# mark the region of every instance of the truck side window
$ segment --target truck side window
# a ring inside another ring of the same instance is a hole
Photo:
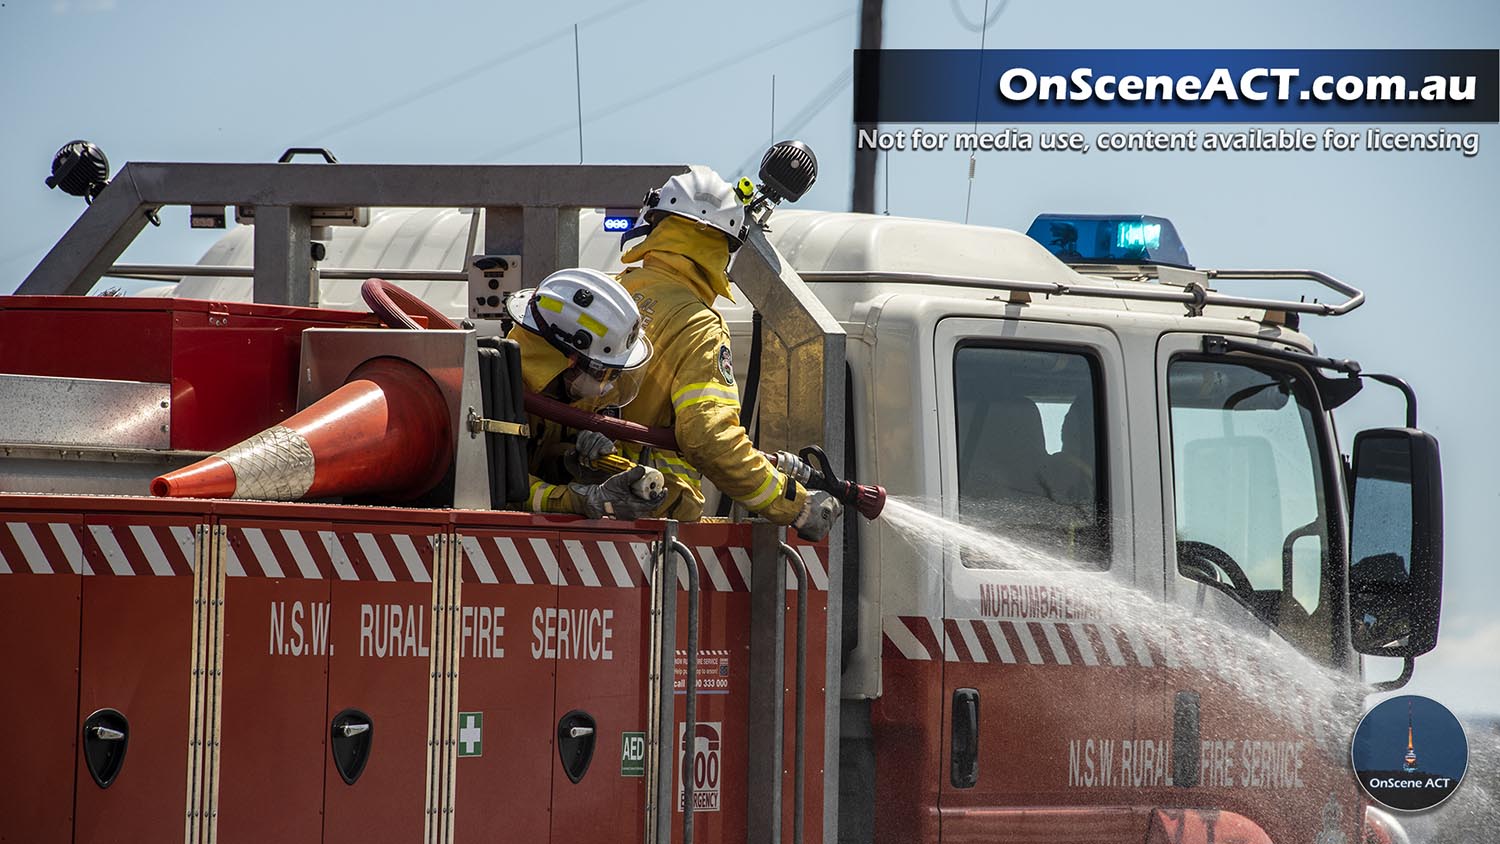
[[[1331,583],[1325,575],[1330,547],[1324,471],[1316,422],[1317,406],[1311,385],[1292,371],[1272,366],[1216,360],[1176,359],[1169,364],[1168,376],[1178,569],[1186,577],[1218,585],[1305,649],[1326,651],[1330,644]]]
[[[1100,442],[1102,401],[1096,362],[1084,353],[994,346],[960,346],[954,360],[959,509],[965,521],[1068,562],[1084,561],[1108,567],[1107,505]],[[965,553],[964,565],[976,568],[1004,566],[1004,559],[986,560],[973,553]]]

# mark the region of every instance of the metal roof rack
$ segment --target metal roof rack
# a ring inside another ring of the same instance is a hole
[[[803,271],[798,274],[807,282],[838,281],[878,281],[915,284],[956,285],[1054,295],[1181,303],[1196,317],[1206,305],[1257,309],[1323,316],[1340,316],[1364,304],[1364,292],[1322,272],[1302,269],[1253,270],[1249,269],[1215,269],[1197,270],[1155,265],[1069,265],[1080,273],[1139,283],[1131,286],[1092,285],[889,271],[858,272],[840,271]],[[1288,300],[1230,295],[1210,289],[1207,283],[1213,279],[1276,281],[1293,280],[1314,282],[1345,297],[1344,301],[1334,304],[1302,300]],[[1158,285],[1144,283],[1151,278],[1157,279]]]
[[[85,294],[106,274],[147,277],[213,274],[251,277],[253,302],[303,306],[311,303],[311,210],[329,206],[484,208],[482,244],[485,254],[523,254],[522,284],[533,287],[551,271],[578,265],[577,208],[634,207],[645,190],[688,168],[684,165],[390,165],[334,163],[130,163],[126,163],[19,287],[17,294]],[[752,231],[730,275],[743,293],[766,314],[767,342],[789,361],[791,389],[778,412],[765,411],[764,441],[775,448],[820,441],[841,470],[844,430],[842,404],[822,401],[844,378],[844,330],[758,229]],[[169,205],[252,206],[256,227],[252,267],[137,265],[115,263],[160,207]],[[442,271],[381,272],[388,279],[458,278]],[[364,268],[319,268],[320,277],[366,277]]]

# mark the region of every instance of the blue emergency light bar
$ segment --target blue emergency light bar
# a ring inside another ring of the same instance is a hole
[[[1042,214],[1038,216],[1027,230],[1027,235],[1045,247],[1059,259],[1071,264],[1147,264],[1191,267],[1188,256],[1172,223],[1167,218],[1145,215]]]
[[[635,214],[623,215],[618,215],[608,214],[603,219],[603,227],[604,231],[615,233],[623,233],[628,231],[634,226],[635,220]]]

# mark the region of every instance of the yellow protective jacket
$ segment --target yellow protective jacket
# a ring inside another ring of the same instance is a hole
[[[559,476],[549,467],[558,467],[571,439],[571,433],[560,424],[529,413],[528,422],[531,433],[529,441],[529,492],[527,507],[531,512],[562,513],[583,513],[581,503],[566,483],[549,483],[538,475]],[[521,351],[523,384],[528,392],[542,392],[560,374],[570,366],[570,362],[542,338],[519,326],[514,326],[506,337],[518,342]]]
[[[628,269],[618,277],[638,305],[654,353],[646,368],[639,394],[621,410],[622,418],[650,426],[673,427],[681,453],[621,443],[625,456],[663,472],[669,493],[660,515],[688,522],[701,518],[704,501],[699,479],[706,476],[720,491],[759,515],[779,524],[791,524],[801,512],[808,493],[755,449],[740,422],[740,404],[734,379],[729,334],[723,318],[711,307],[717,295],[729,296],[728,243],[722,234],[675,216],[665,216],[649,235],[621,258],[626,264],[641,261],[642,267]]]

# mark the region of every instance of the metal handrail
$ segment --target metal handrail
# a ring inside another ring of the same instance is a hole
[[[1236,280],[1296,280],[1313,281],[1348,298],[1339,304],[1233,296],[1217,292],[1195,284],[1180,286],[1167,281],[1155,286],[1114,287],[1103,285],[1089,285],[896,271],[802,271],[798,274],[809,283],[832,281],[873,281],[915,284],[955,285],[1055,295],[1182,303],[1192,308],[1206,305],[1271,310],[1329,316],[1345,315],[1364,303],[1365,295],[1361,290],[1317,270],[1179,270],[1142,266],[1097,268],[1079,266],[1089,272],[1125,280],[1150,277],[1149,272],[1167,270],[1173,277]]]
[[[103,274],[107,277],[159,281],[174,281],[181,277],[236,277],[253,278],[254,267],[235,265],[114,264]],[[363,279],[378,277],[393,281],[467,281],[468,277],[464,271],[441,270],[321,267],[317,271],[322,279]]]
[[[697,564],[687,546],[674,536],[670,539],[669,551],[676,554],[686,566],[688,579],[688,620],[684,730],[685,751],[681,762],[683,774],[683,840],[689,844],[693,841],[694,798],[693,761],[696,743],[696,690],[699,628],[699,614],[698,605],[700,586]]]
[[[793,844],[804,844],[805,787],[806,662],[806,643],[808,575],[805,562],[787,542],[780,542],[778,552],[788,562],[797,581],[795,689],[796,699],[794,722],[794,769]]]

